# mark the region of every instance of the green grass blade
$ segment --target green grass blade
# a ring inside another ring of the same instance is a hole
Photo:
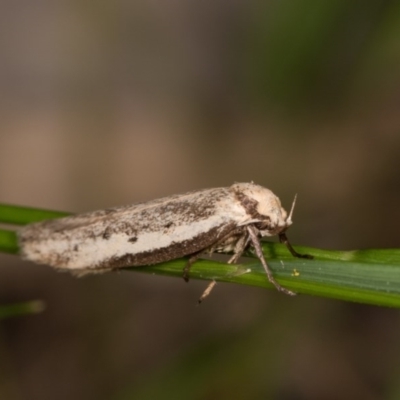
[[[58,218],[66,216],[71,215],[70,213],[55,211],[46,210],[12,205],[4,204],[0,204],[0,223],[14,224],[19,225],[24,225],[29,223],[41,221],[47,219],[51,219]]]
[[[18,303],[7,305],[0,305],[0,320],[7,318],[25,315],[30,314],[36,314],[41,312],[45,309],[45,305],[43,301],[39,300],[34,300],[36,301],[31,301],[22,303]]]
[[[313,260],[293,258],[284,245],[272,243],[263,243],[263,249],[268,263],[276,278],[281,285],[298,293],[308,294],[356,302],[385,306],[400,307],[400,249],[389,249],[346,251],[328,251],[317,249],[296,247],[297,251],[315,255]],[[230,265],[210,260],[200,260],[193,265],[190,276],[196,279],[214,280],[269,288],[273,288],[267,278],[260,262],[254,258],[247,262],[239,265]],[[185,264],[185,260],[177,260],[149,267],[133,268],[131,270],[182,277],[182,270]]]
[[[0,223],[6,224],[23,225],[48,219],[61,218],[72,214],[71,213],[47,210],[4,204],[0,204]],[[4,229],[0,229],[0,252],[15,254],[18,253],[18,244],[16,235],[14,231]]]
[[[281,285],[299,293],[385,306],[400,307],[400,249],[376,249],[345,251],[324,250],[304,247],[296,247],[297,252],[314,255],[314,260],[294,258],[283,244],[263,242],[263,250],[266,258],[276,278]],[[246,263],[238,265],[231,265],[221,262],[210,260],[200,260],[193,265],[190,275],[193,279],[215,280],[268,288],[272,288],[259,261],[252,253],[248,251]],[[70,215],[64,212],[59,212],[4,205],[0,205],[0,221],[10,223],[21,224]],[[179,259],[173,261],[152,266],[130,268],[131,271],[159,274],[182,278],[182,272],[187,259]],[[16,236],[14,232],[6,230],[0,230],[0,251],[10,253],[18,253],[18,246]]]
[[[19,250],[18,245],[16,233],[13,231],[6,230],[2,229],[0,229],[0,252],[8,253],[13,254],[17,254]]]

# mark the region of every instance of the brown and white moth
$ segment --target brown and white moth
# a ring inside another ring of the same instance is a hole
[[[25,226],[18,232],[21,255],[26,259],[62,270],[67,270],[79,275],[129,267],[150,265],[182,257],[189,256],[189,260],[184,270],[184,279],[188,280],[190,266],[202,252],[234,252],[228,263],[235,263],[249,245],[253,247],[265,270],[269,280],[278,290],[290,295],[295,295],[292,291],[280,286],[273,276],[264,257],[260,243],[260,237],[278,235],[281,242],[286,244],[293,256],[310,258],[310,256],[297,254],[288,241],[285,232],[292,223],[292,217],[295,201],[288,215],[278,197],[268,189],[253,183],[237,183],[229,187],[200,190],[167,197],[143,203],[103,210],[36,223]]]

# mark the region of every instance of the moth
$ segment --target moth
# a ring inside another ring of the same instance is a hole
[[[256,254],[263,266],[270,282],[280,291],[293,296],[293,292],[281,286],[275,279],[264,257],[260,243],[260,238],[278,235],[281,242],[285,244],[293,256],[309,258],[311,256],[298,254],[290,244],[286,236],[286,231],[292,223],[292,218],[296,197],[288,214],[283,207],[278,197],[268,189],[253,183],[236,183],[231,186],[202,190],[166,197],[156,200],[30,224],[22,228],[18,233],[21,255],[28,260],[80,275],[130,267],[151,265],[187,256],[188,260],[183,272],[184,279],[188,281],[190,267],[203,252],[229,252],[233,253],[228,262],[235,263],[249,246],[253,247]],[[212,289],[214,282],[206,291]]]

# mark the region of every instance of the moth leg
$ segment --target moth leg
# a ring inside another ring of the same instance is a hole
[[[242,255],[248,244],[250,240],[247,232],[246,233],[242,235],[236,243],[233,256],[228,260],[228,264],[233,264],[237,262]]]
[[[189,274],[191,266],[199,259],[201,254],[204,251],[200,251],[200,252],[195,253],[190,256],[183,270],[183,279],[186,281],[184,282],[189,282]]]
[[[314,257],[310,255],[306,254],[301,254],[294,250],[294,249],[290,243],[285,233],[280,233],[279,236],[280,243],[285,244],[288,249],[293,256],[296,257],[300,258],[313,259]]]
[[[238,241],[235,247],[234,254],[228,262],[229,263],[235,263],[240,257],[248,243],[248,235],[243,235]],[[203,250],[198,252],[191,255],[188,260],[184,268],[183,273],[183,277],[186,282],[190,281],[189,280],[189,274],[191,266],[200,258],[200,255],[205,252]],[[230,233],[224,237],[217,242],[209,248],[206,252],[210,255],[214,252],[219,243],[221,243],[231,236],[234,236]],[[243,243],[242,245],[242,241],[244,241]]]
[[[258,236],[257,237],[257,232],[255,227],[251,225],[248,225],[247,228],[249,235],[251,241],[257,256],[261,262],[267,275],[268,279],[275,287],[279,291],[289,295],[293,296],[297,294],[283,287],[277,282],[273,276],[271,271],[264,257]]]
[[[209,296],[211,292],[217,283],[215,280],[212,280],[208,285],[200,297],[198,301],[198,304],[201,304],[204,299]]]

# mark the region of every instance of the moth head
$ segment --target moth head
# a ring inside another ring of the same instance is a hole
[[[277,196],[273,195],[273,198],[271,197],[268,205],[261,202],[259,208],[261,222],[256,223],[255,225],[259,230],[261,236],[274,236],[278,234],[286,231],[293,223],[292,218],[297,196],[297,194],[293,201],[289,214],[286,211],[281,204],[280,200]]]
[[[293,212],[296,200],[296,196],[295,196],[289,215],[283,207],[278,197],[269,189],[253,184],[236,184],[236,186],[241,186],[236,193],[241,205],[245,208],[251,222],[259,231],[261,236],[274,236],[287,230],[292,223]]]

